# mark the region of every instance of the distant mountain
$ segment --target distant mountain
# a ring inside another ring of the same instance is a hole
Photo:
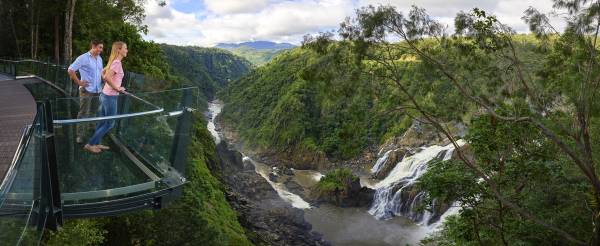
[[[237,44],[227,43],[221,43],[216,45],[215,48],[225,49],[237,55],[245,58],[249,61],[256,66],[261,66],[272,60],[275,56],[284,51],[295,48],[296,46],[292,44],[286,43],[278,43],[267,41],[256,41],[252,42],[245,42]]]
[[[244,42],[236,44],[230,43],[220,43],[215,46],[216,48],[229,49],[234,49],[243,47],[247,47],[252,48],[258,50],[273,50],[290,49],[296,47],[295,45],[288,43],[277,43],[269,41],[254,41],[250,42]]]

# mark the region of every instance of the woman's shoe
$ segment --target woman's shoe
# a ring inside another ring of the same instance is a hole
[[[106,146],[104,145],[99,144],[94,146],[102,150],[108,150],[111,148],[108,146]]]
[[[100,153],[101,151],[102,150],[98,148],[98,147],[87,144],[83,147],[83,148],[88,151],[92,153]]]

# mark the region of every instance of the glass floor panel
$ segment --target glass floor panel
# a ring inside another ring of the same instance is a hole
[[[151,177],[144,172],[110,139],[109,135],[106,135],[103,140],[103,144],[109,146],[110,149],[97,154],[88,152],[83,149],[83,144],[76,143],[75,138],[75,128],[80,127],[87,126],[89,130],[87,136],[83,138],[86,142],[91,135],[91,130],[95,123],[86,123],[88,124],[66,125],[55,126],[55,141],[59,179],[61,193],[87,192],[112,189],[145,183],[154,181]]]

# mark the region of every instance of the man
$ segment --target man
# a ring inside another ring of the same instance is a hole
[[[68,73],[73,82],[79,86],[79,91],[80,103],[79,107],[78,118],[84,118],[92,116],[95,112],[92,111],[92,98],[98,96],[102,89],[102,82],[101,78],[103,66],[102,59],[100,55],[103,50],[103,43],[94,39],[91,43],[91,49],[87,52],[79,56],[68,68]],[[89,124],[77,124],[76,143],[83,143],[83,139],[86,132],[94,126],[88,123]],[[81,78],[78,78],[76,74],[78,70]]]

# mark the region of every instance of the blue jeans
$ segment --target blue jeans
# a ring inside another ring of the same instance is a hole
[[[101,93],[100,98],[101,107],[100,109],[99,116],[111,116],[117,114],[117,102],[118,96],[109,96]],[[96,129],[92,137],[89,142],[90,145],[96,145],[100,144],[102,138],[109,130],[113,128],[115,124],[115,120],[103,120],[96,125]]]

